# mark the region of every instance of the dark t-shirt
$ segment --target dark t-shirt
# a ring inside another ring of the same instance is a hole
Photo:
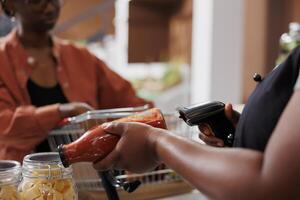
[[[27,84],[27,88],[30,96],[32,105],[38,107],[59,103],[68,103],[68,101],[63,92],[59,84],[53,87],[49,88],[42,87],[36,84],[36,83],[29,79]],[[51,151],[47,140],[44,140],[43,142],[36,147],[35,151],[38,152],[49,152]]]
[[[247,103],[240,118],[236,131],[234,145],[236,147],[240,147],[263,151],[265,150],[268,141],[281,115],[292,95],[296,86],[299,73],[300,61],[300,48],[296,48],[293,52],[287,59],[287,60],[278,66],[263,79],[257,86],[255,90],[249,98]]]

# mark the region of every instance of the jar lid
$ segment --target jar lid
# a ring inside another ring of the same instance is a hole
[[[23,177],[37,178],[50,179],[58,179],[69,178],[72,174],[72,168],[70,167],[66,168],[63,166],[58,153],[53,152],[51,153],[37,153],[28,155],[24,158],[23,165]]]

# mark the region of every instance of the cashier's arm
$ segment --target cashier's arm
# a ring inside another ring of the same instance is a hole
[[[251,200],[270,199],[275,200],[290,199],[299,199],[300,195],[299,187],[300,183],[300,109],[299,105],[300,99],[300,91],[296,91],[293,95],[284,112],[269,142],[264,155],[263,153],[250,150],[225,148],[218,148],[206,146],[171,135],[167,131],[163,131],[138,124],[113,124],[108,126],[107,130],[122,136],[120,141],[113,153],[104,160],[96,165],[100,170],[111,166],[128,169],[134,171],[141,171],[152,165],[155,159],[165,163],[171,168],[176,171],[198,189],[213,199],[227,200]],[[141,140],[141,127],[148,130],[143,133],[146,141]],[[141,146],[138,145],[139,139]]]

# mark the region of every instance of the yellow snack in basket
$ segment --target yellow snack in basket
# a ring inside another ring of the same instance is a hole
[[[0,186],[0,200],[19,200],[18,194],[16,186],[8,185],[6,186]]]

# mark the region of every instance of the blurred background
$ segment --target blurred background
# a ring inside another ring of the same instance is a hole
[[[157,107],[161,108],[164,113],[173,112],[177,107],[210,100],[215,100],[237,104],[244,104],[257,84],[253,79],[253,74],[258,73],[263,77],[277,65],[284,60],[291,50],[300,44],[300,0],[294,0],[83,0],[65,0],[60,19],[53,33],[57,36],[86,47],[93,53],[107,63],[109,67],[130,81],[134,86],[139,96],[154,101]],[[16,24],[0,12],[0,36],[5,36]],[[181,186],[165,189],[181,193],[192,190],[190,186]],[[178,197],[178,199],[200,199],[198,192]],[[174,174],[167,171],[170,178],[177,178]],[[146,194],[158,193],[153,191]]]
[[[132,82],[140,96],[155,101],[157,105],[166,111],[171,111],[178,106],[209,100],[217,100],[236,103],[244,103],[256,85],[251,76],[256,72],[263,76],[273,69],[279,56],[283,53],[283,44],[279,42],[282,34],[289,32],[289,23],[300,21],[300,1],[294,0],[130,0],[66,0],[59,23],[54,32],[58,36],[88,47],[88,49],[107,62],[111,68]],[[0,35],[5,35],[15,25],[1,13],[0,22]],[[293,24],[290,28],[297,34],[299,32],[297,24]]]

